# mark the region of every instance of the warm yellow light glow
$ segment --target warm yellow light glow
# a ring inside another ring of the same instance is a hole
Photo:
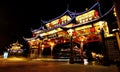
[[[52,47],[54,47],[55,43],[53,42],[49,42],[49,45]]]
[[[90,11],[85,13],[77,16],[76,19],[76,21],[80,24],[82,24],[83,22],[83,24],[88,22],[94,19],[99,18],[98,13],[96,10],[92,10]]]
[[[42,37],[47,35],[47,33],[41,33],[40,36]]]
[[[12,48],[10,49],[14,50],[18,50],[22,47],[18,46],[12,46]]]
[[[52,21],[46,24],[45,24],[47,28],[51,28],[57,26],[57,25],[66,23],[66,22],[71,20],[71,17],[67,15],[66,15],[62,16],[62,17]],[[59,19],[61,22],[59,24]]]
[[[82,20],[90,17],[94,16],[95,10],[92,10],[88,12],[83,14],[76,17],[76,21]]]
[[[58,31],[56,32],[62,31],[62,29],[60,28],[55,29]]]
[[[11,57],[6,60],[15,61],[19,61],[28,60],[26,58],[20,57]]]
[[[107,37],[111,37],[115,35],[113,34],[109,34],[109,30],[108,25],[106,21],[101,21],[94,23],[94,24],[96,32],[100,32],[103,28],[104,32],[104,36]]]
[[[72,29],[70,29],[66,32],[68,32],[71,37],[74,30]]]
[[[114,16],[117,16],[116,13],[115,7],[114,9],[114,14],[113,12]]]
[[[93,58],[96,58],[96,53],[95,52],[91,52]]]
[[[57,33],[58,32],[63,30],[61,28],[57,28],[57,29],[52,30],[45,33],[41,33],[40,36],[45,36],[51,34]]]
[[[105,37],[111,37],[115,36],[115,34],[106,34]]]
[[[36,39],[35,39],[28,41],[32,49],[33,48],[38,48],[38,44],[40,40]]]
[[[109,31],[108,26],[106,21],[103,26],[103,31],[104,29],[105,34],[109,34]]]
[[[58,24],[58,20],[58,19],[51,22],[53,25]]]
[[[53,29],[55,30],[48,31],[47,34],[52,34],[57,32],[57,30]]]
[[[36,40],[34,39],[30,41],[34,42]]]
[[[43,31],[41,30],[40,30],[33,33],[37,34],[41,32]]]
[[[83,29],[92,27],[92,25],[87,25],[83,26],[75,28],[75,30],[82,30]]]
[[[64,16],[60,18],[64,21],[68,20],[69,22],[71,19],[71,17],[67,15]]]
[[[46,45],[41,45],[42,48],[46,47],[44,46]]]
[[[69,28],[75,25],[72,23],[70,24],[67,25],[63,27],[68,28]]]

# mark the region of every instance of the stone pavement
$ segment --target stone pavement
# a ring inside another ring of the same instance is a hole
[[[120,72],[119,69],[120,68],[115,65],[106,66],[100,65],[99,65],[93,62],[93,64],[90,64],[86,65],[77,63],[71,64],[69,64],[68,59],[59,59],[43,58],[34,59],[22,58],[18,58],[14,57],[12,58],[8,58],[7,60],[1,59],[0,60],[1,61],[0,64],[0,72],[17,72],[15,71],[20,72],[34,72],[32,71],[41,72]]]

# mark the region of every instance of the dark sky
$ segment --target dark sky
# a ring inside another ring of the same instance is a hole
[[[19,39],[23,37],[23,36],[26,37],[30,37],[31,35],[30,28],[35,29],[40,27],[40,22],[41,18],[43,20],[49,20],[54,18],[60,15],[61,15],[65,10],[66,12],[67,6],[69,10],[74,11],[76,10],[77,12],[81,12],[85,10],[85,8],[89,8],[94,4],[96,3],[96,0],[38,0],[34,1],[34,0],[25,1],[19,0],[20,1],[15,0],[11,0],[9,1],[5,1],[0,3],[0,48],[6,47],[4,46],[7,45],[12,42],[14,42]],[[102,3],[104,4],[109,3],[107,2],[111,0],[100,0],[105,2]]]

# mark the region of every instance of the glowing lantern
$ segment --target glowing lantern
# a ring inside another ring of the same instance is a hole
[[[76,36],[76,31],[73,31],[72,36]]]
[[[98,12],[96,10],[95,12],[95,16],[97,17],[98,16]]]
[[[62,24],[62,19],[59,19],[58,24]]]
[[[95,28],[93,27],[91,27],[90,30],[91,32],[95,32]]]
[[[37,34],[33,34],[33,37],[37,36],[35,35]]]
[[[54,26],[51,22],[49,25],[50,28]]]

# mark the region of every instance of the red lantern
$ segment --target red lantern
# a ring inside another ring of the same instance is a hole
[[[51,22],[49,25],[50,28],[54,26]]]
[[[90,30],[91,32],[95,32],[95,27],[91,27]]]
[[[73,31],[72,34],[72,36],[76,36],[76,31]]]
[[[58,24],[62,24],[62,19],[59,19]]]
[[[35,35],[37,34],[33,34],[33,37],[37,36]]]
[[[95,11],[95,15],[97,18],[98,14],[98,11]]]

